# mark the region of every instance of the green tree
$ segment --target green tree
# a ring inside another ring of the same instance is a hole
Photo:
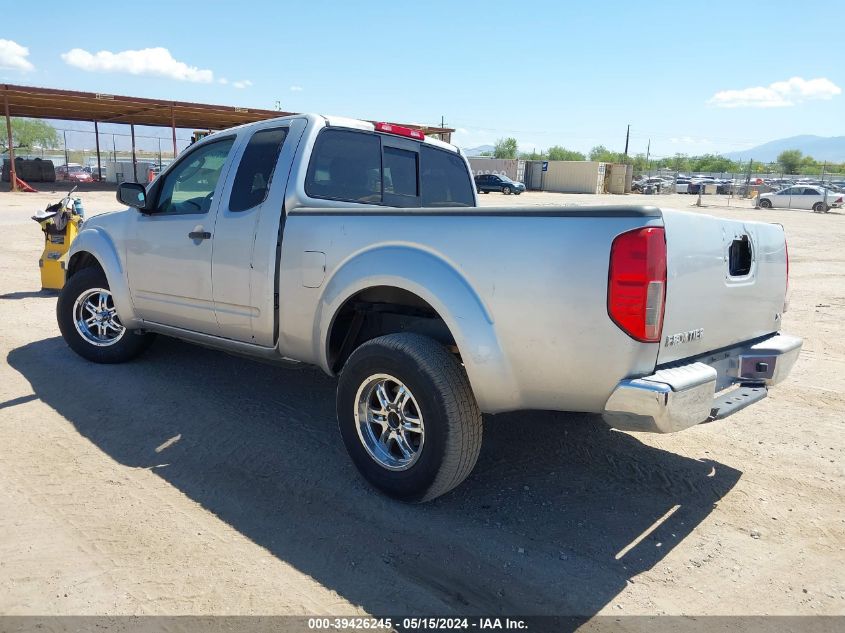
[[[646,154],[642,153],[639,153],[628,160],[632,163],[634,172],[641,173],[648,170],[650,161],[646,159]]]
[[[587,159],[584,154],[580,152],[564,148],[564,147],[555,145],[549,148],[548,153],[548,159],[556,161],[583,161]]]
[[[56,129],[45,121],[34,119],[12,118],[11,121],[13,141],[15,147],[31,149],[37,148],[52,149],[59,146],[59,139]],[[0,149],[4,152],[8,151],[7,135],[4,128],[0,134]]]
[[[797,174],[801,165],[802,159],[802,151],[795,149],[791,150],[786,150],[780,153],[777,158],[777,162],[784,173],[791,174]]]
[[[495,158],[506,159],[513,159],[517,157],[518,148],[518,144],[516,139],[512,137],[498,139],[495,143],[493,154]]]
[[[722,156],[711,154],[706,154],[690,158],[690,167],[692,171],[696,172],[719,173],[740,171],[741,169],[738,164]]]
[[[623,154],[609,150],[601,144],[592,148],[589,153],[589,157],[591,161],[605,162],[610,163],[620,163],[625,162],[625,158]]]
[[[547,156],[544,152],[540,151],[533,150],[532,152],[520,152],[518,157],[523,160],[546,160]]]

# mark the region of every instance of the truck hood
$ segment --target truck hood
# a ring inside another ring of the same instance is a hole
[[[127,209],[105,212],[87,218],[83,224],[84,228],[102,228],[108,230],[124,223],[128,214],[136,212],[134,209]]]

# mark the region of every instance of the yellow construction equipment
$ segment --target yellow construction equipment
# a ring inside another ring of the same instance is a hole
[[[79,198],[71,198],[75,188],[69,194],[58,203],[49,206],[42,212],[31,217],[39,223],[45,236],[45,246],[39,261],[42,289],[60,289],[64,286],[68,251],[78,232],[84,213],[81,202]]]

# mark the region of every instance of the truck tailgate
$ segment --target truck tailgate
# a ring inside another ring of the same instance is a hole
[[[665,311],[658,363],[663,364],[730,346],[775,332],[780,329],[787,282],[787,256],[783,229],[779,225],[723,219],[706,215],[663,210],[667,248],[667,281]]]

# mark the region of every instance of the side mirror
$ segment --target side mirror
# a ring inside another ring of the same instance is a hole
[[[117,195],[117,199],[121,204],[138,209],[140,211],[149,211],[145,187],[141,184],[129,182],[123,182],[118,186]]]

